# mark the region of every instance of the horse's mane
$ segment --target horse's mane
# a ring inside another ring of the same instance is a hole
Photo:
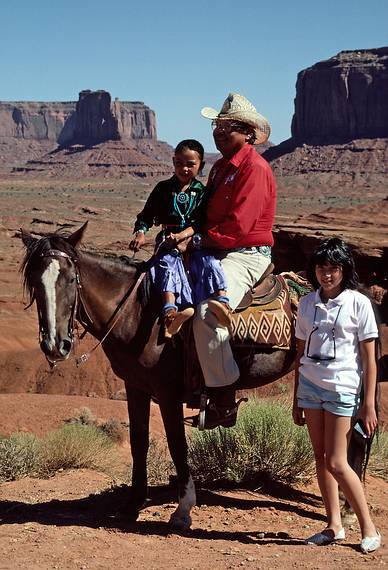
[[[31,242],[26,249],[25,255],[22,261],[20,269],[23,276],[23,285],[24,291],[28,294],[30,303],[33,299],[34,293],[30,275],[39,262],[39,259],[52,250],[59,250],[68,254],[71,259],[79,260],[79,253],[69,242],[64,234],[58,232],[49,234],[41,238]],[[82,253],[94,258],[122,268],[131,268],[135,270],[137,275],[143,272],[147,273],[139,288],[139,299],[143,305],[148,302],[150,295],[150,281],[148,278],[148,263],[143,261],[136,261],[125,255],[120,254],[109,253],[102,251],[93,251],[82,249]]]
[[[150,301],[152,282],[149,273],[150,261],[135,260],[127,255],[113,253],[99,250],[87,251],[83,250],[88,256],[93,257],[99,260],[103,260],[107,265],[111,265],[114,269],[115,266],[121,268],[130,268],[135,269],[137,276],[144,272],[145,276],[140,285],[138,291],[138,298],[143,307]]]

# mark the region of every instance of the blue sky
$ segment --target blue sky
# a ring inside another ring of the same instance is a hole
[[[242,0],[154,0],[0,0],[0,100],[77,101],[79,91],[86,89],[104,89],[121,100],[142,101],[157,113],[158,138],[174,145],[184,138],[198,138],[209,152],[214,150],[209,122],[200,116],[200,109],[205,105],[220,108],[229,91],[241,92],[252,101],[260,112],[268,118],[272,127],[271,141],[278,143],[289,137],[294,105],[295,85],[298,72],[343,50],[388,46],[388,0]]]

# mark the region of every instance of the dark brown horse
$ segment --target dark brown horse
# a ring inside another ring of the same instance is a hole
[[[149,421],[151,396],[158,401],[165,428],[169,450],[176,469],[179,486],[179,503],[169,522],[182,529],[191,525],[190,511],[196,500],[194,485],[190,475],[187,457],[187,446],[183,421],[182,388],[182,351],[179,343],[165,342],[157,317],[160,312],[160,302],[156,295],[145,295],[143,284],[138,287],[143,264],[124,257],[104,256],[79,249],[87,223],[67,238],[56,234],[38,240],[22,230],[22,238],[27,250],[22,266],[25,286],[29,293],[31,302],[36,301],[39,321],[41,348],[50,364],[65,360],[70,356],[73,346],[73,326],[76,319],[97,339],[103,340],[102,347],[110,362],[113,372],[125,382],[130,424],[130,439],[133,463],[131,496],[127,514],[135,520],[147,497],[147,453],[149,445]],[[238,357],[241,373],[238,388],[250,388],[265,385],[281,377],[292,368],[296,350],[267,350],[257,354],[241,353]]]

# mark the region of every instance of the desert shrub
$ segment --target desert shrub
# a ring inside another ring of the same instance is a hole
[[[0,440],[0,482],[16,480],[26,476],[37,474],[39,470],[39,464],[40,442],[33,434],[25,433],[16,433],[8,437],[2,437]]]
[[[0,438],[0,481],[9,481],[19,479],[26,476],[41,477],[53,476],[57,471],[67,469],[88,468],[106,472],[115,477],[122,469],[122,461],[111,439],[94,425],[68,424],[49,434],[43,439],[39,439],[32,434],[17,433],[10,436]]]
[[[75,424],[87,426],[94,426],[104,434],[110,438],[113,442],[119,444],[123,443],[127,429],[127,425],[125,425],[115,418],[111,418],[105,422],[99,423],[89,408],[84,407],[74,411],[73,416],[65,420],[65,423],[70,424]]]
[[[388,482],[388,433],[382,430],[378,435],[378,437],[375,437],[372,446],[371,455],[368,470],[371,474],[382,478]]]
[[[112,440],[93,425],[68,424],[51,433],[43,440],[40,455],[40,474],[48,476],[53,474],[57,471],[62,469],[79,468],[87,468],[105,471],[112,469],[115,457]]]
[[[196,479],[206,483],[223,480],[239,483],[266,481],[282,482],[287,484],[310,481],[314,473],[313,453],[306,428],[298,427],[293,423],[290,406],[286,404],[266,401],[262,402],[253,399],[241,409],[236,427],[227,429],[219,428],[210,431],[194,432],[189,443],[189,454],[192,471]]]
[[[89,425],[97,425],[97,421],[95,417],[91,411],[88,407],[83,407],[78,410],[74,410],[73,416],[65,420],[65,423],[74,424]]]
[[[111,418],[108,420],[96,426],[100,430],[116,444],[122,444],[125,438],[127,431],[127,426],[124,426],[122,422],[121,422],[115,418]]]
[[[161,443],[151,437],[150,442],[147,459],[147,470],[148,480],[150,484],[161,484],[167,482],[170,474],[174,471],[174,466],[169,456],[166,443]]]

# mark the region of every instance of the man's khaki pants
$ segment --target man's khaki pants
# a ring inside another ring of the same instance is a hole
[[[230,335],[227,328],[219,325],[215,316],[208,308],[207,301],[203,301],[197,308],[193,324],[194,335],[198,356],[204,377],[206,386],[213,387],[229,386],[239,379],[239,369],[234,359],[230,345]],[[229,251],[222,251],[215,254],[221,261],[226,278],[229,303],[232,309],[236,308],[246,293],[260,278],[270,263],[272,259],[259,253]]]

